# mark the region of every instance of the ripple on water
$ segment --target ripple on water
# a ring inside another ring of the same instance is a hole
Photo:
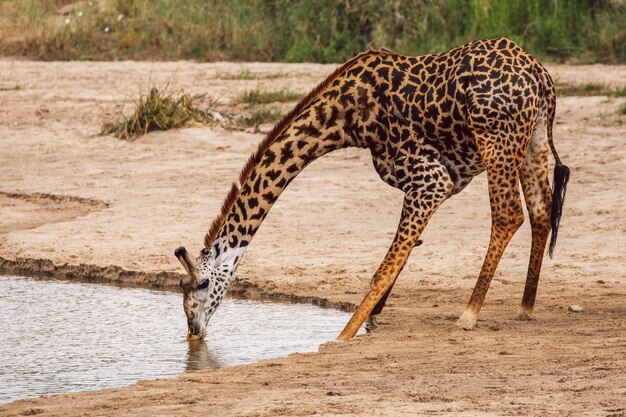
[[[101,389],[126,385],[142,380],[176,376],[187,370],[224,367],[287,355],[294,352],[316,351],[320,344],[335,338],[350,317],[348,313],[306,305],[284,304],[239,300],[225,300],[209,323],[206,343],[188,343],[184,336],[186,325],[182,305],[182,294],[63,281],[49,281],[10,276],[0,276],[0,396],[0,403],[28,397],[82,390]]]

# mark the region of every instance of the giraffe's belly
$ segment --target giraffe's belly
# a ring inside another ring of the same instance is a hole
[[[395,188],[400,188],[400,184],[395,174],[394,169],[393,162],[390,158],[386,158],[378,156],[372,153],[372,158],[374,167],[377,172],[382,180],[389,185]]]
[[[454,184],[452,194],[456,194],[463,190],[471,181],[476,176],[482,173],[485,169],[480,155],[477,151],[471,158],[461,161],[459,159],[442,156],[443,162],[447,169]]]
[[[409,156],[412,160],[425,158],[431,161],[435,160],[440,162],[447,170],[454,185],[452,194],[456,194],[465,188],[475,176],[480,174],[485,170],[479,150],[472,141],[468,138],[466,143],[453,150],[443,150],[436,143],[422,144],[416,153]],[[405,191],[410,188],[411,176],[409,172],[411,168],[406,166],[407,155],[402,156],[400,151],[392,158],[386,153],[382,155],[372,154],[374,167],[382,180],[391,186]]]
[[[486,170],[480,152],[473,136],[465,129],[460,129],[465,130],[464,134],[454,136],[447,132],[438,132],[437,139],[425,139],[424,142],[438,150],[441,156],[441,160],[447,169],[454,186],[452,193],[456,194],[464,189],[471,181],[476,176]]]

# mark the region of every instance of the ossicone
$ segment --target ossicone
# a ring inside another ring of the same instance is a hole
[[[182,246],[176,249],[174,253],[177,258],[184,268],[187,273],[187,277],[182,280],[182,285],[187,285],[192,284],[197,281],[198,275],[198,269],[196,264],[189,255],[186,249]]]

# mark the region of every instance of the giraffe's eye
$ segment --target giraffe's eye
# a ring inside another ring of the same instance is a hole
[[[209,280],[206,280],[204,281],[198,285],[197,290],[199,290],[207,288],[209,284]]]

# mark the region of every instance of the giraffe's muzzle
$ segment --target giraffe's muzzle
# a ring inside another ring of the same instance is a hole
[[[203,340],[205,336],[205,332],[204,330],[200,330],[199,326],[191,322],[188,322],[188,328],[187,337],[186,337],[188,341],[197,340]]]
[[[204,339],[205,335],[203,334],[194,334],[188,331],[186,339],[189,341],[202,340]]]

